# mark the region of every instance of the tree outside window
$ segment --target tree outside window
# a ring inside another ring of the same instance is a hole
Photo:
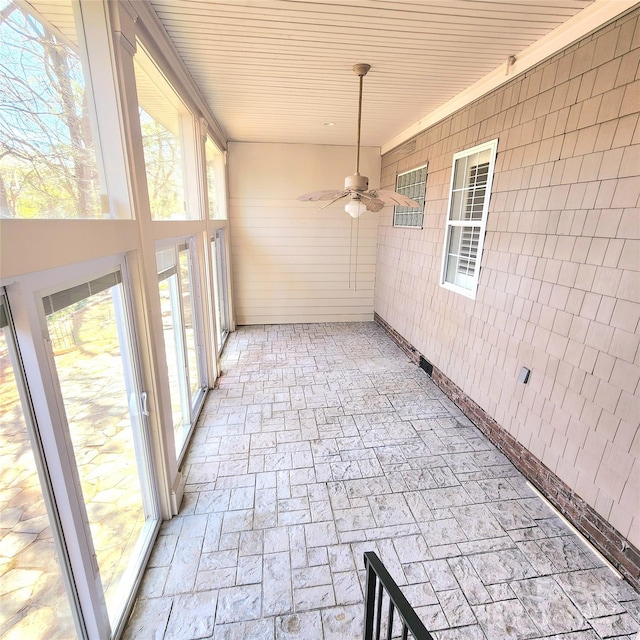
[[[102,217],[99,180],[95,147],[92,139],[90,109],[81,60],[76,42],[72,4],[56,5],[56,25],[52,24],[46,16],[27,11],[22,5],[0,0],[0,218],[91,218]]]

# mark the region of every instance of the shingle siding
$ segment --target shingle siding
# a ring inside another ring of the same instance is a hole
[[[429,162],[423,230],[393,228],[391,208],[380,214],[375,295],[375,313],[573,492],[634,545],[640,546],[640,437],[639,433],[640,319],[640,124],[640,9],[636,9],[415,137],[415,150],[403,154],[403,146],[384,155],[382,165],[382,188],[394,188],[396,174]],[[453,153],[498,137],[498,151],[477,297],[474,301],[438,286]],[[524,365],[532,370],[528,385],[517,382],[518,373]]]

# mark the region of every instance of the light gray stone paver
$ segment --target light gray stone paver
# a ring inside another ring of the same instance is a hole
[[[576,631],[584,629],[588,627],[587,621],[560,588],[552,577],[541,577],[528,580],[512,582],[511,587],[529,615],[539,629],[546,634]]]
[[[252,640],[274,640],[275,636],[274,627],[274,618],[263,618],[259,620],[252,620],[235,623],[223,624],[217,624],[215,628],[215,635],[211,636],[212,640],[237,640],[241,639]]]
[[[319,611],[312,611],[304,613],[287,615],[276,618],[276,640],[304,640],[307,638],[318,638],[322,637],[322,623]]]
[[[221,589],[218,594],[217,610],[216,615],[216,624],[223,624],[233,622],[241,622],[247,620],[256,619],[261,617],[261,606],[262,602],[260,585],[246,585],[248,586],[231,587]]]
[[[162,638],[201,637],[213,640],[361,640],[364,611],[363,552],[376,551],[436,640],[592,640],[633,637],[640,626],[640,596],[626,583],[616,578],[532,491],[518,471],[373,323],[245,326],[230,336],[223,355],[223,374],[208,397],[183,466],[187,482],[180,515],[162,526],[124,638]]]
[[[128,621],[126,630],[123,635],[123,640],[135,640],[138,638],[147,638],[155,640],[162,640],[165,636],[165,631],[167,626],[173,603],[173,598],[161,597],[160,598],[139,599]]]
[[[192,594],[185,594],[175,597],[165,636],[177,640],[191,640],[208,637],[213,633],[216,610],[216,604],[218,592],[214,591],[199,591]]]
[[[476,606],[473,610],[488,640],[522,640],[540,637],[540,631],[528,615],[521,602],[514,599]]]

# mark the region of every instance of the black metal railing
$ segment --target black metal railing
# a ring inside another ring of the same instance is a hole
[[[403,640],[407,640],[409,632],[415,640],[434,640],[427,630],[375,552],[364,552],[364,558],[366,573],[366,600],[365,607],[364,640],[380,640],[381,634],[386,634],[386,640],[400,636]],[[388,601],[386,619],[383,615],[383,599]],[[394,618],[397,611],[397,620]]]

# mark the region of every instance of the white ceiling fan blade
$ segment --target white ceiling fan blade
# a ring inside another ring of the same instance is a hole
[[[373,197],[383,201],[387,205],[393,204],[408,207],[417,208],[421,207],[419,203],[408,197],[394,191],[378,189],[368,191],[367,193]]]
[[[324,190],[304,194],[297,197],[297,200],[304,201],[332,200],[338,199],[345,196],[348,192],[344,190]]]
[[[346,192],[334,192],[339,194],[338,196],[334,198],[329,202],[318,209],[313,212],[317,213],[328,207],[337,201],[343,198],[348,195],[348,192],[344,191]]]
[[[372,196],[371,192],[365,192],[360,194],[360,199],[369,211],[377,212],[381,210],[385,205],[385,204],[382,200]]]

